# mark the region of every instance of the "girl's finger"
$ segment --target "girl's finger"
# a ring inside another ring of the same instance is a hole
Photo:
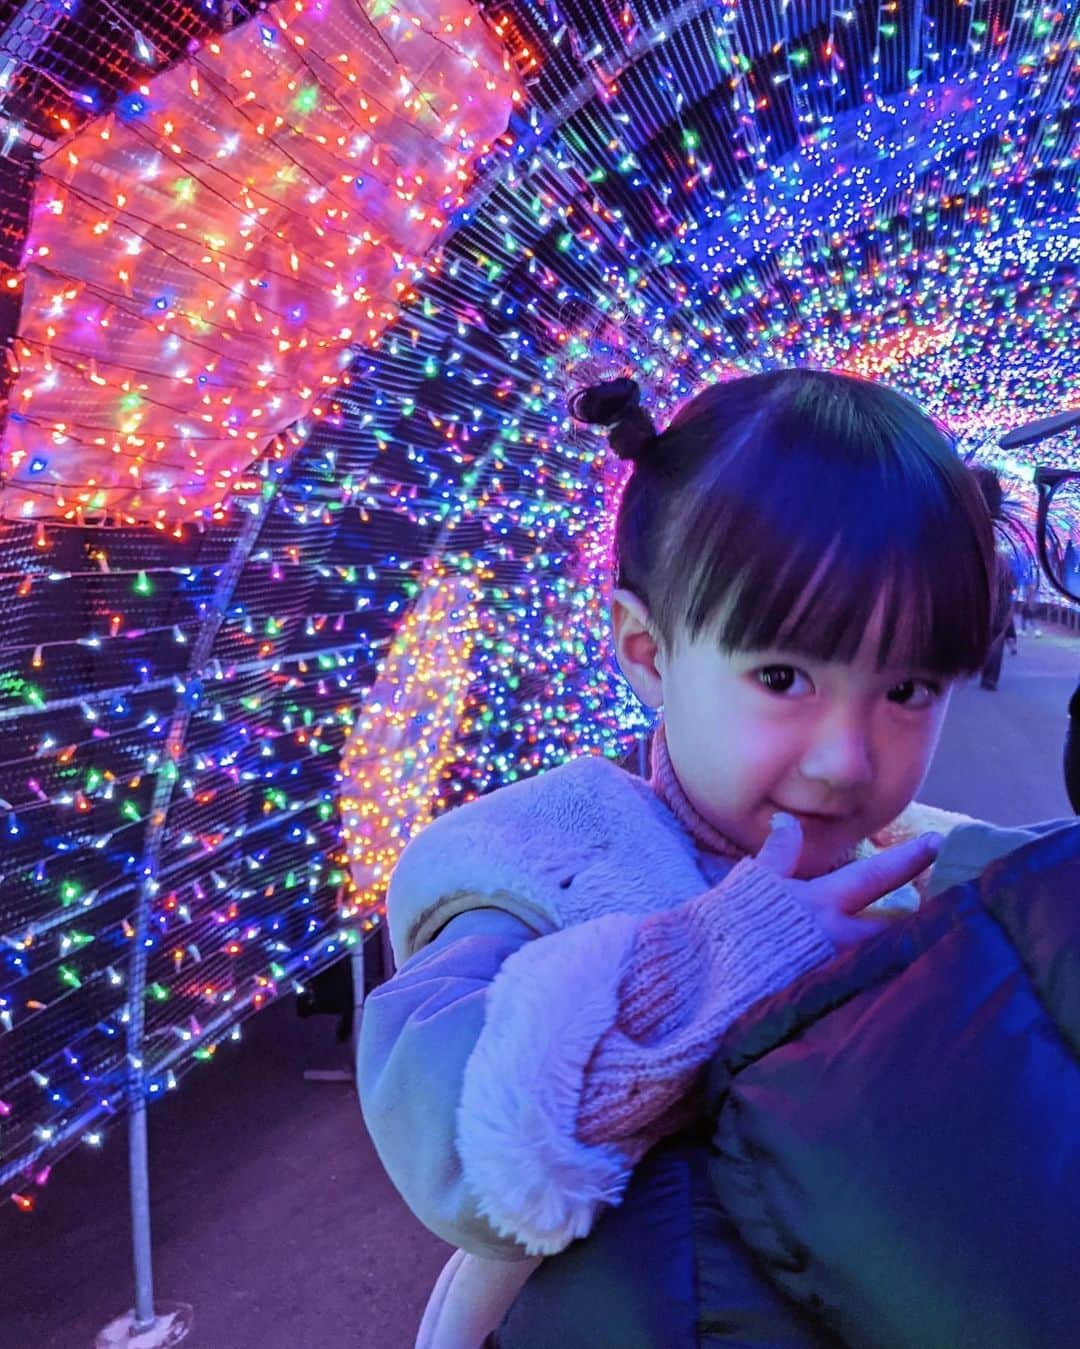
[[[933,863],[942,845],[942,837],[937,834],[925,834],[917,838],[888,848],[872,857],[851,863],[829,877],[827,884],[841,911],[848,914],[856,914],[880,898],[912,880]]]
[[[770,833],[758,853],[757,860],[781,877],[789,878],[794,875],[802,851],[803,839],[801,825],[796,818],[783,812],[776,812],[772,817]]]

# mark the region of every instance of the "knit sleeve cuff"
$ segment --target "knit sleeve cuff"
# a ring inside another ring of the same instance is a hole
[[[790,984],[797,977],[832,958],[836,950],[810,914],[792,895],[785,882],[754,859],[745,859],[719,885],[679,908],[643,921],[619,984],[619,1006],[612,1029],[603,1037],[588,1067],[577,1123],[578,1137],[590,1143],[616,1142],[634,1152],[636,1138],[655,1135],[658,1121],[671,1113],[694,1088],[701,1070],[729,1026],[756,1002]]]
[[[682,1025],[696,1012],[722,1001],[741,1008],[790,983],[797,976],[831,958],[836,951],[807,909],[794,898],[784,880],[752,858],[744,860],[717,886],[681,906],[643,921],[620,985],[619,1028],[633,1039],[647,1045]],[[714,985],[722,976],[723,990]]]

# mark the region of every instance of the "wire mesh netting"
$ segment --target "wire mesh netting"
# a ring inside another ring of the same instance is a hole
[[[333,399],[290,431],[249,492],[212,523],[175,529],[16,519],[0,524],[0,931],[3,935],[0,1167],[21,1196],[67,1146],[95,1139],[126,1098],[134,941],[145,944],[145,1090],[156,1095],[210,1056],[248,1013],[292,988],[378,917],[388,866],[418,820],[581,751],[627,756],[649,724],[612,662],[606,620],[612,517],[626,471],[566,418],[566,394],[580,382],[627,372],[640,379],[658,421],[706,381],[755,368],[804,362],[887,378],[950,423],[964,451],[989,455],[990,433],[1077,397],[1079,13],[1006,3],[834,4],[541,5],[523,1],[479,13],[510,51],[528,92],[501,143],[482,159],[436,253],[406,271],[400,318],[353,356]],[[256,6],[116,4],[0,6],[8,71],[3,116],[23,129],[0,159],[0,263],[17,275],[40,146],[74,132],[148,74],[182,57],[187,43],[256,14]],[[338,817],[345,744],[351,797],[372,810],[362,847],[393,841],[361,884]],[[411,701],[391,706],[379,672],[418,669],[434,649],[441,664]],[[423,598],[445,587],[465,637],[440,651]],[[386,747],[389,717],[439,731],[439,749]],[[1030,463],[1021,452],[995,460],[1024,501]],[[1046,463],[1075,459],[1075,437],[1039,451]],[[20,316],[15,289],[2,301],[9,347]]]

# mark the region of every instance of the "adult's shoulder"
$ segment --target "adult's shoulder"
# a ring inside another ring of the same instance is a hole
[[[934,896],[954,886],[976,878],[993,862],[1012,853],[1037,839],[1064,829],[1075,829],[1078,823],[1076,817],[1064,817],[1021,826],[1003,826],[975,820],[966,820],[949,833],[932,870],[928,886],[928,896]]]

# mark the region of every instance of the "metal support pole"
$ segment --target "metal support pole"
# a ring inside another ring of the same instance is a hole
[[[362,934],[350,953],[353,989],[353,1010],[350,1041],[350,1069],[356,1075],[360,1025],[366,993],[364,939]]]
[[[175,710],[166,737],[166,757],[158,773],[150,806],[150,822],[144,844],[128,982],[127,1073],[128,1090],[130,1187],[136,1305],[133,1313],[116,1319],[98,1335],[97,1349],[135,1342],[143,1349],[176,1344],[187,1335],[194,1316],[188,1304],[159,1305],[155,1315],[150,1220],[144,1047],[147,941],[168,810],[189,724],[199,702],[207,662],[238,579],[276,495],[277,482],[248,512],[220,577],[205,620],[194,643],[180,704]]]
[[[154,1307],[146,1119],[146,1107],[144,1098],[130,1105],[129,1136],[130,1186],[135,1290],[135,1305],[134,1328],[137,1333],[144,1333],[152,1328],[155,1320]]]
[[[389,925],[384,919],[376,930],[360,940],[351,952],[354,998],[351,1044],[351,1064],[354,1075],[357,1070],[359,1034],[364,1005],[368,991],[365,970],[365,947],[369,941],[380,943],[383,979],[390,979],[395,967],[389,936]]]

